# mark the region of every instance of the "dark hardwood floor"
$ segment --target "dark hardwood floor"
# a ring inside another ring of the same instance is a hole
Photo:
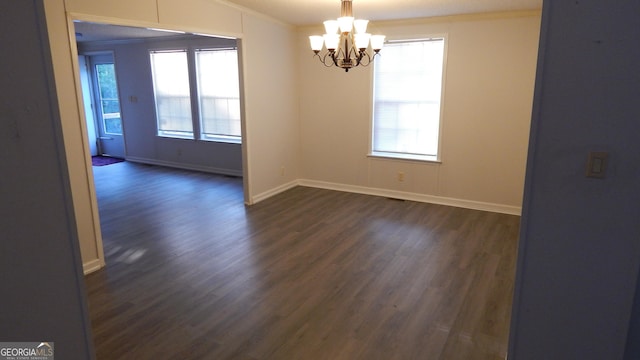
[[[135,164],[126,162],[94,169],[107,264],[106,268],[86,277],[94,340],[99,359],[501,359],[506,355],[519,217],[472,210],[303,187],[295,188],[248,208],[243,204],[242,179]]]

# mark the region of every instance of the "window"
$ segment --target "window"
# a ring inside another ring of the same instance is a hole
[[[374,80],[372,142],[371,155],[400,158],[437,161],[439,157],[438,150],[444,58],[444,38],[398,42],[393,42],[385,46],[383,53],[376,61],[374,67]]]
[[[151,51],[150,55],[157,116],[158,136],[167,137],[238,143],[241,143],[241,128],[238,61],[237,50],[233,48],[211,48],[209,49],[183,49],[164,51]],[[192,95],[197,102],[192,102]],[[194,78],[195,84],[189,81]]]
[[[193,138],[193,127],[188,66],[187,55],[186,50],[176,50],[178,51],[155,52],[151,52],[150,56],[155,97],[158,132],[159,136],[186,138]]]
[[[107,63],[103,64],[96,64],[95,67],[98,89],[98,94],[100,101],[100,107],[102,115],[102,129],[104,129],[104,133],[110,135],[122,135],[122,125],[120,111],[119,99],[116,81],[115,71],[115,67],[113,63]]]
[[[217,140],[240,141],[241,134],[240,115],[240,106],[237,51],[233,49],[207,49],[196,51],[196,59],[199,107],[201,131],[201,140]]]

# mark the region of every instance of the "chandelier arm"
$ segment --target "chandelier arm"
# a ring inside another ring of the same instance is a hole
[[[331,54],[331,57],[333,61],[333,64],[336,66],[338,66],[338,59],[339,59],[335,52]]]
[[[362,60],[366,54],[366,52],[361,50],[358,50],[356,60],[356,62],[355,66],[358,66],[362,64]]]
[[[352,62],[354,68],[355,67],[360,66],[363,55],[363,52],[358,49],[354,47],[353,46],[352,50],[354,58]]]
[[[340,57],[341,53],[342,54],[343,62],[347,60],[345,59],[348,59],[348,55],[346,55],[342,48],[340,48],[332,54],[333,61],[336,66],[341,67],[339,63]]]
[[[318,58],[322,64],[326,67],[331,67],[335,64],[331,61],[330,60],[327,64],[327,56],[329,55],[328,51],[327,54],[326,52],[322,58],[321,59],[319,55],[318,54]]]
[[[362,52],[362,56],[360,63],[361,65],[366,67],[366,66],[370,65],[373,60],[373,59],[368,52],[364,51]],[[362,60],[363,60],[366,59],[366,62]]]
[[[349,51],[350,55],[349,60],[352,60],[351,57],[352,55],[354,60],[358,61],[359,55],[358,51],[353,47],[351,47],[351,49]]]
[[[320,53],[318,50],[313,56],[313,57],[317,57],[319,62],[323,65],[327,67],[330,67],[334,65],[331,63],[330,62],[328,66],[326,62],[327,56],[327,54],[324,54],[324,56],[320,57]]]

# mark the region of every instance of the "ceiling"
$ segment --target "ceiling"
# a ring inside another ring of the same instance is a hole
[[[150,29],[124,26],[109,25],[78,21],[74,21],[76,40],[79,43],[95,41],[124,40],[122,39],[138,39],[175,36],[180,35],[173,32],[159,31]]]
[[[479,13],[541,9],[543,0],[353,0],[353,9],[354,17],[372,20],[389,20],[454,15]],[[325,20],[339,17],[341,0],[226,0],[226,2],[236,4],[294,25],[315,25]]]
[[[375,21],[467,14],[493,12],[541,9],[542,0],[353,0],[353,13],[356,18],[363,18]],[[309,25],[320,26],[322,21],[337,18],[340,14],[341,0],[220,0],[224,2],[234,4],[262,13],[286,23],[301,26]],[[78,43],[93,41],[174,36],[179,35],[174,33],[141,28],[108,25],[85,22],[75,22],[76,39]]]

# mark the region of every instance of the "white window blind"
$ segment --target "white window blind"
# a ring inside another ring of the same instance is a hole
[[[188,64],[186,49],[174,51],[159,51],[150,53],[153,82],[158,126],[158,135],[170,137],[193,138],[193,127]]]
[[[240,141],[241,133],[240,104],[237,49],[205,49],[196,51],[197,76],[201,131],[201,139],[206,140],[232,140]]]
[[[372,155],[430,160],[438,160],[438,149],[444,56],[444,39],[435,39],[389,43],[374,64],[374,101],[372,145]]]

